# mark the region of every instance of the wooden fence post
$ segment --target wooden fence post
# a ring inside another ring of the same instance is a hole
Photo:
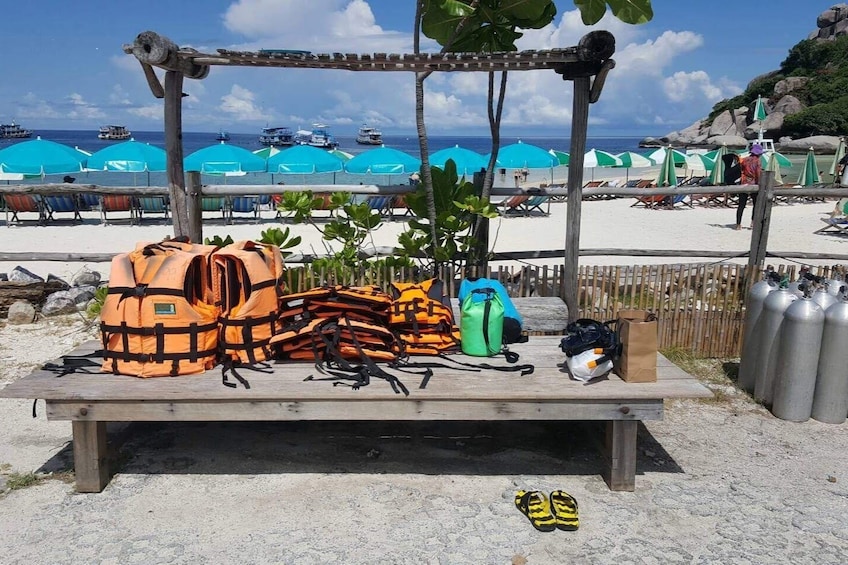
[[[201,202],[202,194],[202,189],[200,173],[195,171],[187,172],[187,193],[186,197],[188,228],[188,232],[190,240],[195,243],[202,243],[202,206]]]
[[[186,196],[183,157],[181,107],[183,74],[175,71],[166,71],[165,78],[164,117],[165,131],[165,146],[167,158],[167,174],[170,198],[170,205],[175,237],[190,236],[190,230],[186,205]]]
[[[579,260],[582,196],[583,165],[586,142],[590,96],[590,77],[579,77],[574,79],[574,92],[572,118],[572,131],[568,172],[566,222],[566,233],[563,282],[565,290],[564,297],[567,306],[569,321],[574,321],[578,315],[578,272]]]
[[[763,171],[760,177],[757,200],[754,206],[753,227],[746,274],[745,297],[753,283],[754,274],[763,268],[766,256],[771,215],[774,202],[774,171]]]

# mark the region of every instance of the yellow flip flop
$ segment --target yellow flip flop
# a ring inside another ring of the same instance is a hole
[[[521,490],[516,492],[515,503],[516,507],[528,518],[535,529],[544,532],[550,532],[556,529],[556,522],[554,517],[551,513],[551,506],[549,501],[545,495],[538,491],[525,491]]]
[[[555,527],[561,530],[568,531],[574,531],[579,528],[578,509],[577,501],[573,497],[563,490],[556,490],[550,493],[550,505],[553,510],[553,516],[555,520]]]

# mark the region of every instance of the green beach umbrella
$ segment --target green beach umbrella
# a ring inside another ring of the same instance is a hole
[[[806,159],[798,180],[798,184],[801,186],[811,186],[821,181],[813,148],[811,147],[808,151]]]
[[[835,176],[837,172],[839,166],[839,162],[844,156],[846,152],[846,143],[844,137],[840,137],[839,144],[828,172],[830,174]]]
[[[673,151],[669,150],[665,154],[660,170],[659,174],[655,180],[656,187],[677,187],[677,177],[675,169],[675,157]]]
[[[591,149],[584,154],[584,168],[607,167],[612,167],[621,166],[621,161],[615,155],[601,150]]]
[[[645,168],[655,166],[655,162],[647,157],[637,153],[629,151],[625,151],[616,155],[621,164],[613,166],[626,169],[626,180],[629,180],[629,168]]]
[[[333,154],[344,162],[348,161],[354,157],[354,155],[350,153],[338,149],[334,149],[329,151],[329,153]]]
[[[761,164],[763,168],[766,168],[773,157],[775,161],[779,166],[784,167],[792,167],[793,165],[790,159],[784,155],[778,152],[774,151],[769,151],[764,153],[761,157]]]
[[[698,173],[702,172],[705,174],[713,170],[715,165],[714,161],[705,155],[700,153],[694,153],[686,156],[685,167],[694,173]]]
[[[566,152],[558,151],[550,148],[549,153],[555,157],[556,157],[559,162],[559,165],[567,166],[569,164],[570,154]]]
[[[686,155],[684,152],[674,149],[662,147],[645,155],[647,157],[656,163],[660,163],[664,162],[667,151],[671,151],[673,156],[675,166],[683,166],[686,161]]]
[[[724,185],[724,176],[725,166],[723,158],[727,153],[727,145],[723,145],[713,152],[707,153],[708,157],[710,153],[714,153],[713,157],[714,165],[709,178],[711,185],[718,186]]]
[[[754,121],[764,121],[767,116],[764,102],[762,100],[761,96],[758,96],[755,105],[753,116]]]
[[[265,147],[257,150],[253,151],[254,154],[266,160],[280,152],[278,148],[272,145],[272,146]]]
[[[771,152],[766,165],[762,168],[767,171],[774,171],[774,184],[783,184],[783,181],[780,170],[781,165],[777,155],[780,155],[776,152]]]

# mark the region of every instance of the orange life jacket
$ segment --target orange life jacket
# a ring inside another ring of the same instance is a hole
[[[271,357],[269,345],[270,339],[278,330],[279,301],[283,288],[283,261],[279,248],[274,245],[266,245],[250,241],[241,241],[229,245],[214,252],[211,257],[212,275],[212,289],[216,305],[220,307],[220,323],[219,346],[225,358],[252,364],[264,361]]]
[[[412,355],[419,354],[430,355],[454,348],[459,344],[459,330],[455,325],[453,313],[448,300],[443,291],[443,283],[438,279],[430,279],[417,283],[392,282],[390,288],[394,299],[389,310],[389,327],[398,333],[405,354]]]
[[[101,310],[101,332],[104,355],[102,371],[142,377],[172,376],[202,372],[215,365],[218,339],[218,309],[207,301],[209,291],[207,257],[203,249],[186,250],[151,243],[129,253],[116,255],[112,261],[108,295]]]

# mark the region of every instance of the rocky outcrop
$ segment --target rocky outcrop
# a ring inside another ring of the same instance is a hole
[[[817,19],[817,30],[813,31],[808,37],[808,39],[814,39],[831,40],[837,37],[848,34],[848,4],[844,3],[840,3],[835,5],[821,13]]]
[[[715,136],[708,138],[707,143],[709,145],[719,147],[717,146],[725,145],[731,149],[746,147],[747,141],[744,137],[736,135],[721,135],[719,136]]]
[[[28,309],[23,309],[23,304],[29,304],[34,308],[33,312],[38,312],[43,316],[51,316],[86,310],[89,303],[94,299],[97,289],[102,283],[100,273],[86,269],[74,277],[72,285],[53,275],[48,275],[46,282],[44,278],[21,267],[17,267],[8,274],[8,281],[0,283],[0,317],[7,316],[12,319],[13,313],[12,306],[17,309],[14,313],[16,323],[29,323],[33,321]]]
[[[811,79],[808,77],[789,77],[776,83],[773,91],[775,96],[780,97],[784,96],[797,89],[805,85]]]
[[[822,153],[827,154],[834,154],[839,144],[839,137],[833,136],[813,136],[794,140],[786,138],[780,138],[780,152],[793,153],[803,153],[812,147],[814,151],[818,154]]]

